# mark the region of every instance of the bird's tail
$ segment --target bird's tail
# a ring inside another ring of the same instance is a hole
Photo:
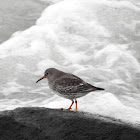
[[[94,87],[93,85],[93,89],[96,90],[106,90],[104,88]]]

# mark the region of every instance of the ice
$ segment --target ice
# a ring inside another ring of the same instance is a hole
[[[37,84],[35,82],[42,76],[47,68],[54,67],[64,71],[76,74],[89,83],[107,89],[103,92],[99,92],[91,93],[84,97],[81,97],[78,101],[79,110],[87,112],[100,114],[117,118],[135,123],[140,123],[140,76],[140,72],[139,55],[140,51],[139,47],[140,41],[140,36],[139,32],[140,28],[140,9],[138,1],[134,2],[130,0],[126,1],[108,0],[66,0],[62,1],[52,1],[53,4],[49,6],[43,11],[42,15],[37,21],[35,25],[24,31],[14,33],[10,39],[0,45],[0,91],[1,105],[0,110],[11,109],[21,106],[44,106],[54,108],[68,107],[72,101],[56,96],[48,87],[47,81],[46,79]]]

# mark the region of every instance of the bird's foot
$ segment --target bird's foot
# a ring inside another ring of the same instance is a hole
[[[66,110],[71,110],[73,108],[70,107]]]
[[[73,99],[72,102],[72,103],[68,109],[65,110],[71,110],[73,108],[71,108],[74,103]],[[60,109],[63,110],[63,108]]]
[[[71,110],[73,108],[69,108],[67,109],[61,108],[61,110]]]

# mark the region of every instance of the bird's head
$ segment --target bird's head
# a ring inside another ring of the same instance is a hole
[[[48,69],[44,72],[44,76],[42,76],[39,80],[38,79],[36,83],[45,78],[47,78],[49,80],[53,79],[54,77],[58,77],[57,76],[60,72],[60,71],[54,68],[50,68]]]

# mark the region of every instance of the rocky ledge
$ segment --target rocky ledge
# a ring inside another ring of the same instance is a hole
[[[0,140],[140,140],[140,130],[138,126],[137,127],[137,128],[132,126],[132,125],[110,118],[105,117],[98,115],[93,115],[81,112],[70,111],[66,110],[51,109],[45,108],[33,107],[35,108],[18,108],[14,110],[10,111],[4,111],[0,113]]]

